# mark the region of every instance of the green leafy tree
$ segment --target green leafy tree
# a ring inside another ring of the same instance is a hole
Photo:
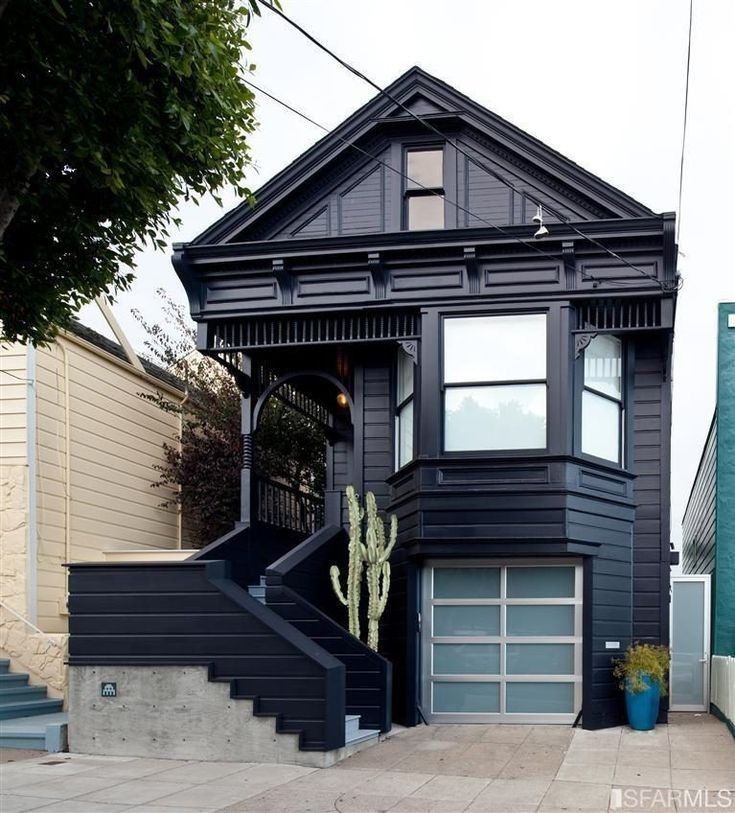
[[[79,306],[105,291],[112,295],[130,285],[135,252],[150,241],[162,248],[171,225],[178,224],[171,212],[181,199],[197,198],[230,184],[244,197],[250,194],[241,180],[250,159],[246,139],[255,127],[253,96],[242,75],[254,67],[242,59],[249,46],[245,33],[252,14],[258,14],[257,0],[99,0],[0,0],[0,309],[4,338],[44,342],[52,337],[57,327],[66,325]]]
[[[181,437],[164,444],[164,463],[156,466],[159,476],[153,486],[173,491],[175,496],[163,502],[164,506],[179,504],[183,512],[185,537],[188,546],[201,547],[229,531],[239,517],[240,477],[242,460],[240,412],[240,392],[232,377],[219,365],[195,351],[195,332],[185,310],[176,304],[163,290],[158,290],[163,304],[164,324],[147,322],[138,311],[133,313],[146,332],[145,346],[149,360],[169,370],[186,385],[187,396],[183,406],[161,395],[140,394],[167,412],[181,415]],[[256,437],[256,463],[259,475],[305,492],[319,493],[324,489],[326,439],[322,428],[273,396],[263,411]]]

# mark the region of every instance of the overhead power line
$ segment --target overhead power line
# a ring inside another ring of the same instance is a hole
[[[572,221],[552,206],[535,199],[527,191],[518,189],[506,178],[476,157],[468,153],[455,143],[455,150],[519,194],[523,194],[537,206],[542,206],[554,215],[580,237],[601,249],[615,259],[643,276],[653,280],[663,291],[676,290],[679,286],[679,282],[665,283],[632,263],[574,225]],[[359,78],[403,110],[411,117],[434,134],[444,138],[444,134],[431,122],[418,115],[389,92],[338,55],[276,6],[264,1],[264,6],[279,16],[321,50],[355,76]]]
[[[679,180],[678,203],[678,212],[676,239],[678,244],[681,225],[682,211],[683,187],[685,155],[688,114],[689,84],[690,74],[692,34],[693,12],[693,0],[690,0],[689,10],[688,42],[687,46],[686,69],[683,122]]]

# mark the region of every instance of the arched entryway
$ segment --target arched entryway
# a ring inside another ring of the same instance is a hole
[[[293,538],[304,538],[327,524],[340,521],[340,494],[352,480],[352,416],[354,409],[352,397],[344,383],[331,374],[316,370],[302,370],[283,374],[266,386],[255,402],[253,409],[253,450],[252,517],[259,525],[279,530]]]

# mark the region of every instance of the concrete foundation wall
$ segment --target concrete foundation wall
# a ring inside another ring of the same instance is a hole
[[[343,756],[340,752],[299,752],[297,734],[276,734],[274,717],[253,717],[251,700],[231,699],[229,682],[217,683],[208,681],[208,668],[195,666],[69,666],[69,747],[71,751],[89,754],[217,761],[237,761],[287,763],[313,767],[325,767]],[[101,697],[101,684],[104,680],[117,683],[117,698]]]

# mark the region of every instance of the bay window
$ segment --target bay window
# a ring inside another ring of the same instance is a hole
[[[546,318],[544,314],[518,315],[454,317],[444,319],[443,393],[444,397],[444,451],[546,449]]]
[[[594,337],[584,352],[584,376],[582,398],[582,452],[620,464],[623,462],[623,430],[622,344],[619,338],[603,334]]]
[[[414,363],[412,358],[403,350],[399,348],[396,369],[396,401],[395,416],[396,469],[400,468],[413,459],[414,411]]]

